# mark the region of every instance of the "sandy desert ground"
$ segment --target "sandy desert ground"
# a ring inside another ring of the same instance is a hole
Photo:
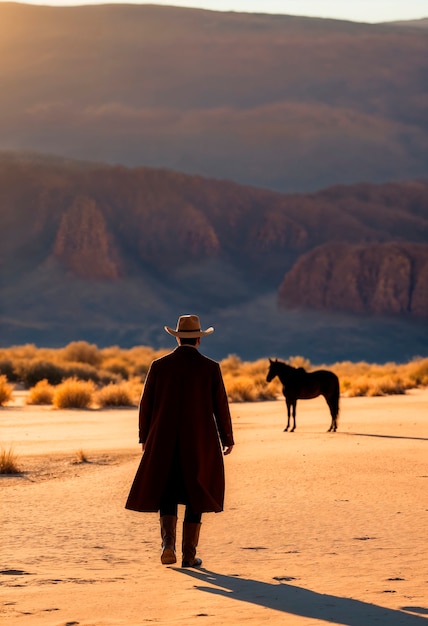
[[[141,626],[147,625],[244,626],[276,625],[421,626],[428,623],[428,390],[415,390],[403,396],[375,398],[342,398],[339,432],[330,435],[328,411],[322,399],[299,401],[296,433],[284,433],[285,409],[283,401],[231,405],[237,446],[226,460],[227,482],[225,512],[205,515],[198,552],[204,563],[200,570],[161,565],[157,514],[140,514],[124,510],[125,500],[140,458],[136,410],[68,411],[19,406],[0,409],[2,447],[13,445],[24,473],[19,477],[1,477],[2,559],[0,575],[2,618],[7,626]],[[76,463],[78,450],[86,452],[89,462]]]

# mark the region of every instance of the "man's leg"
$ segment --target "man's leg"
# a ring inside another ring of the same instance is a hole
[[[160,522],[162,546],[161,560],[162,564],[172,564],[176,563],[176,554],[175,550],[176,546],[177,505],[176,503],[166,502],[161,505],[160,512]]]
[[[202,560],[196,557],[196,549],[198,544],[201,525],[202,514],[194,512],[189,505],[186,505],[185,516],[183,524],[182,557],[182,567],[198,567],[202,565]]]

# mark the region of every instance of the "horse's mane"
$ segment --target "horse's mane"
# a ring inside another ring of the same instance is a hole
[[[300,367],[297,368],[284,361],[278,360],[280,359],[271,360],[272,364],[276,364],[291,369],[301,374],[303,373],[307,373],[305,369],[306,368]]]

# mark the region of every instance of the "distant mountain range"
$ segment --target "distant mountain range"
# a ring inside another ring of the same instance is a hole
[[[402,181],[426,176],[428,159],[427,77],[428,73],[428,32],[426,20],[374,25],[322,19],[212,11],[131,4],[69,7],[34,6],[1,2],[0,7],[0,149],[35,151],[112,164],[160,167],[287,192],[309,192],[339,183]]]
[[[0,9],[0,342],[4,345],[27,342],[55,347],[80,338],[102,345],[172,345],[162,326],[174,324],[179,313],[198,312],[204,325],[214,325],[217,331],[206,342],[206,351],[216,359],[235,352],[245,359],[302,354],[316,363],[347,359],[402,361],[428,352],[428,323],[428,20],[374,25],[331,20],[126,4],[67,7],[35,6],[1,2]]]
[[[428,351],[428,179],[397,183],[342,185],[307,194],[287,194],[165,170],[104,165],[19,153],[0,153],[0,255],[1,269],[0,344],[5,345],[27,342],[58,346],[80,338],[100,344],[129,346],[141,343],[163,348],[171,343],[162,326],[174,324],[179,313],[198,312],[204,325],[216,325],[216,333],[206,343],[206,351],[217,359],[234,352],[247,359],[301,354],[318,363],[344,359],[405,360]]]

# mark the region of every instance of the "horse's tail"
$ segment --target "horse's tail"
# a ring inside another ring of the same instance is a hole
[[[329,395],[328,403],[332,417],[337,421],[339,416],[340,406],[340,385],[338,377],[332,372],[334,382],[331,389]]]

